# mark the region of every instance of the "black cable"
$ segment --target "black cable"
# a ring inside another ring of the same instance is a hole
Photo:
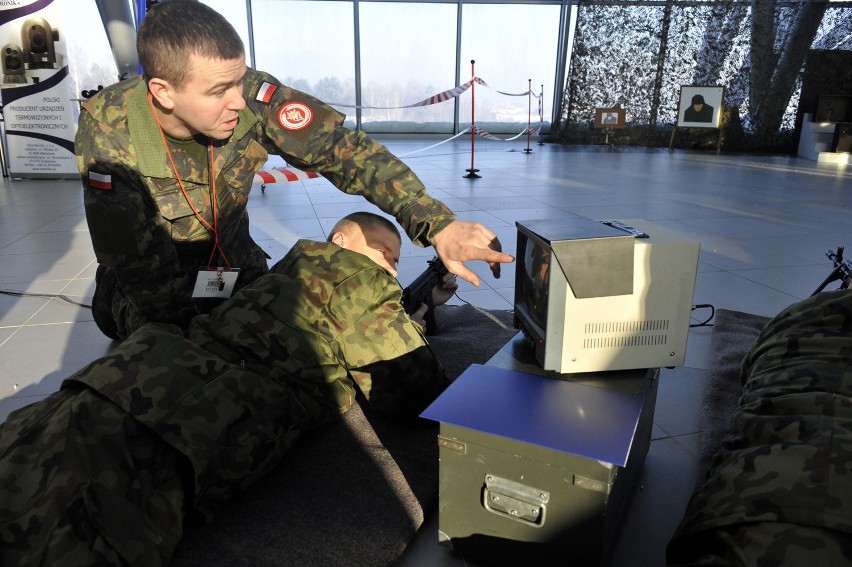
[[[459,296],[457,292],[455,292],[454,295],[454,297],[466,304],[468,305],[472,305],[469,301],[465,300]]]
[[[690,324],[690,328],[696,327],[707,326],[712,328],[713,324],[708,322],[713,319],[715,314],[715,309],[713,305],[709,304],[697,304],[693,306],[692,311],[695,311],[696,309],[709,308],[710,310],[710,315],[703,322],[694,324]]]
[[[82,307],[90,309],[93,307],[87,304],[81,303],[71,299],[65,295],[59,294],[33,293],[29,292],[19,292],[7,290],[0,290],[0,294],[18,297],[32,297],[53,298],[57,298],[72,304]]]

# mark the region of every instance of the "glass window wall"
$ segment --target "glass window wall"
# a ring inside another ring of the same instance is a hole
[[[529,89],[542,97],[545,124],[551,120],[554,97],[558,95],[556,66],[559,56],[562,12],[571,9],[574,0],[522,0],[518,2],[468,3],[464,0],[391,0],[201,0],[225,16],[234,26],[246,45],[247,65],[269,72],[284,83],[318,97],[347,115],[347,125],[375,132],[453,132],[467,127],[471,121],[471,90],[445,102],[415,107],[409,106],[471,80],[470,59],[477,60],[475,74],[488,84],[476,86],[476,123],[497,134],[523,130],[529,114],[536,127],[540,99],[508,95],[524,93]],[[82,51],[78,85],[111,84],[115,71],[104,38],[87,35],[86,40],[69,48]],[[87,21],[97,13],[93,0],[81,2],[80,15],[87,9]]]
[[[553,95],[560,21],[560,5],[500,4],[464,4],[462,11],[461,65],[463,81],[471,78],[471,60],[475,61],[473,70],[488,86],[475,84],[474,106],[469,96],[464,97],[460,110],[460,123],[462,127],[470,123],[472,111],[477,125],[488,131],[518,133],[526,129],[529,114],[534,129],[538,123],[538,99],[525,96],[510,96],[530,90],[538,96],[544,88],[545,119],[549,122]]]
[[[73,9],[63,9],[64,26],[60,38],[66,43],[68,65],[72,84],[73,97],[82,100],[82,91],[95,91],[98,87],[111,85],[120,79],[115,58],[108,39],[105,27],[100,25],[102,20],[95,1],[81,3]],[[74,116],[75,122],[79,114],[79,107],[74,103]],[[75,33],[77,30],[86,30],[86,33]],[[72,30],[69,34],[65,30]]]
[[[268,72],[285,84],[308,93],[330,104],[355,105],[355,70],[354,11],[352,2],[342,1],[281,0],[252,0],[252,25],[256,68]],[[334,105],[348,116],[347,124],[354,127],[354,109]]]
[[[360,7],[360,34],[362,106],[388,107],[381,109],[365,108],[362,113],[363,130],[373,132],[452,132],[455,106],[452,100],[420,107],[400,108],[418,102],[455,87],[456,36],[457,6],[452,4],[385,2],[361,2]]]

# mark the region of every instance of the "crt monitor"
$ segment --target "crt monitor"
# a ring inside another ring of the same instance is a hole
[[[662,228],[640,220],[608,224],[575,216],[571,219],[522,221],[517,222],[515,301],[515,326],[521,329],[535,352],[536,361],[546,370],[567,373],[678,366],[683,365],[696,276],[699,244]]]

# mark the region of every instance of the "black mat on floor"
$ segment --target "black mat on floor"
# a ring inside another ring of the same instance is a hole
[[[340,422],[304,435],[280,466],[230,504],[211,526],[189,526],[171,564],[179,567],[238,566],[386,566],[397,560],[422,523],[425,515],[437,504],[438,472],[437,424],[427,423],[417,428],[403,427],[381,420],[356,405]],[[484,311],[468,306],[442,306],[435,315],[441,332],[430,339],[431,346],[451,377],[458,376],[470,363],[484,363],[516,334],[510,311]]]
[[[711,338],[711,362],[703,396],[701,421],[702,429],[702,438],[698,478],[702,479],[720,445],[742,391],[742,386],[740,373],[741,362],[770,318],[743,312],[719,309],[715,315],[713,332]]]

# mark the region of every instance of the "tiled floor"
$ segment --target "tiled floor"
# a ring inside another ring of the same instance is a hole
[[[525,153],[526,142],[477,141],[474,166],[482,178],[464,178],[471,164],[470,143],[464,138],[420,152],[436,140],[388,138],[382,140],[420,175],[432,195],[445,201],[462,219],[480,221],[497,233],[507,250],[514,252],[515,220],[580,215],[597,219],[647,219],[702,242],[695,303],[768,315],[809,294],[831,270],[824,251],[839,245],[852,245],[852,167],[820,165],[800,158],[723,155],[649,149],[531,145],[532,153]],[[89,303],[93,289],[95,268],[77,181],[3,179],[0,192],[0,290],[28,295],[0,295],[0,422],[13,410],[55,391],[64,377],[110,349],[110,342],[97,331],[88,309],[73,302]],[[681,515],[695,479],[696,454],[700,438],[698,416],[709,353],[710,327],[691,329],[686,367],[662,372],[652,444],[643,473],[643,487],[633,498],[613,560],[614,566],[662,565],[664,548]],[[268,186],[265,191],[255,190],[250,203],[254,236],[276,261],[298,237],[322,238],[335,220],[348,212],[371,207],[361,199],[342,194],[321,179]],[[513,266],[504,267],[502,279],[494,279],[485,265],[472,265],[483,281],[479,290],[462,282],[458,296],[485,308],[512,308]],[[471,564],[436,545],[437,520],[431,517],[404,562],[405,566]],[[404,243],[400,280],[405,284],[422,271],[433,252]]]

